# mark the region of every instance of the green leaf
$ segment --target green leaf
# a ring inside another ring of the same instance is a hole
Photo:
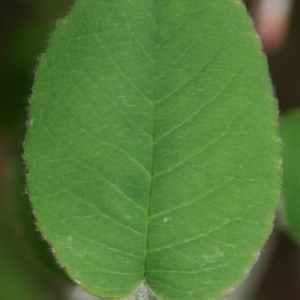
[[[61,22],[40,65],[31,104],[25,156],[29,171],[28,186],[39,227],[56,251],[59,262],[65,266],[69,275],[92,293],[105,298],[123,297],[133,292],[144,279],[151,289],[162,299],[211,299],[221,297],[245,276],[271,229],[274,210],[279,198],[279,154],[276,131],[276,118],[277,104],[273,99],[265,58],[244,7],[234,0],[197,1],[193,0],[176,1],[80,0],[66,21]]]
[[[282,211],[285,224],[289,230],[298,241],[300,241],[300,218],[299,220],[300,212],[300,156],[299,152],[300,146],[300,110],[297,110],[282,117],[280,121],[280,135],[282,139],[283,149],[283,209]]]

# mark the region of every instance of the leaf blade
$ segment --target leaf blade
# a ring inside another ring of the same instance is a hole
[[[272,98],[265,63],[244,12],[237,2],[215,0],[204,4],[194,0],[181,3],[143,1],[138,5],[124,1],[79,1],[66,23],[60,25],[39,71],[36,86],[36,94],[31,106],[33,124],[29,127],[26,146],[26,158],[29,170],[28,183],[35,211],[40,219],[39,226],[58,252],[58,257],[66,266],[69,274],[92,292],[103,297],[121,297],[133,291],[145,277],[150,287],[163,299],[208,299],[220,296],[242,277],[243,270],[249,266],[271,227],[271,217],[277,198],[278,171],[276,165],[278,150],[275,139],[275,117],[276,105]],[[264,223],[263,227],[254,220],[259,216]],[[240,194],[245,195],[245,203],[241,203]],[[243,235],[242,243],[239,235],[240,231]]]

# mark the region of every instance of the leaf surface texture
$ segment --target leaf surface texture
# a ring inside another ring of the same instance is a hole
[[[276,137],[276,103],[273,99],[265,60],[249,19],[240,3],[229,0],[195,1],[190,0],[176,1],[81,0],[76,4],[67,21],[61,22],[40,65],[30,109],[31,123],[28,127],[25,155],[29,171],[28,186],[39,227],[57,252],[57,257],[72,278],[83,285],[88,291],[104,298],[123,297],[133,292],[144,279],[151,289],[162,299],[212,299],[220,297],[244,276],[270,231],[273,212],[278,199],[279,172],[278,167],[278,147]]]

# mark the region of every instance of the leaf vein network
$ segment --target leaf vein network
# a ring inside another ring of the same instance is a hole
[[[195,72],[184,82],[175,89],[166,95],[162,97],[155,101],[155,104],[157,104],[169,97],[173,95],[177,92],[183,88],[196,77],[199,73],[199,72],[203,71],[203,69],[207,67],[210,63],[214,61],[214,59],[219,53],[221,49],[220,50],[220,47],[214,51],[209,59],[205,62],[201,68],[197,68]]]
[[[91,239],[89,239],[82,235],[77,232],[73,232],[73,234],[78,236],[80,238],[93,244],[97,244],[95,245],[103,247],[111,251],[112,251],[116,252],[121,253],[127,256],[136,257],[140,258],[141,256],[130,253],[124,251],[107,245]]]
[[[101,40],[95,32],[94,35],[96,39],[104,50],[115,67],[119,72],[130,84],[147,102],[152,105],[152,101],[143,93],[140,90],[131,80],[120,68],[116,62],[114,60],[110,53],[107,49],[103,44],[101,41]]]
[[[125,225],[106,214],[105,214],[102,212],[95,206],[91,203],[88,202],[84,200],[80,197],[72,192],[68,190],[66,190],[64,191],[68,193],[71,195],[79,201],[87,206],[91,207],[93,210],[97,211],[99,215],[100,215],[106,219],[111,221],[121,227],[125,228],[130,231],[136,234],[137,235],[144,236],[140,232],[126,225]]]

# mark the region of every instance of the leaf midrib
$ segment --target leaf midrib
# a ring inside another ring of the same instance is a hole
[[[152,115],[151,119],[152,123],[152,129],[150,137],[151,139],[150,162],[149,176],[148,193],[146,210],[145,221],[145,232],[144,251],[143,262],[144,260],[143,270],[144,270],[143,274],[143,278],[146,278],[146,263],[148,243],[148,239],[150,215],[150,205],[152,194],[153,169],[154,144],[154,117],[156,94],[156,78],[157,80],[156,71],[156,52],[158,47],[157,44],[157,31],[158,27],[157,23],[158,23],[157,17],[158,11],[157,3],[154,3],[155,8],[154,9],[154,17],[153,19],[155,23],[154,45],[152,62],[153,60],[153,91],[151,107],[152,109]]]

